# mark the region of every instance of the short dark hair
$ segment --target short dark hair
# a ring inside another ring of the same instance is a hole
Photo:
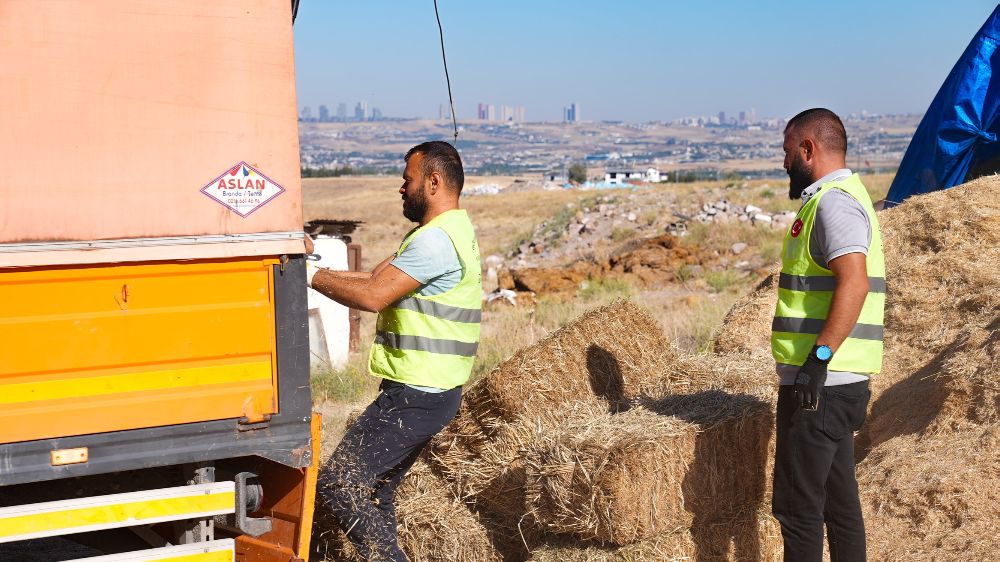
[[[812,133],[813,138],[825,147],[845,155],[847,151],[847,138],[845,128],[840,118],[831,110],[824,108],[813,108],[801,112],[788,121],[785,128],[786,135],[791,129],[806,130]]]
[[[413,154],[422,154],[424,158],[421,167],[421,172],[425,178],[435,171],[441,175],[447,185],[460,193],[464,185],[464,172],[462,163],[459,153],[450,143],[443,141],[428,141],[412,147],[405,155],[404,161],[408,161]]]

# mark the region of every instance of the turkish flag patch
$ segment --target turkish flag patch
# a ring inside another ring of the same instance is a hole
[[[803,227],[803,223],[801,219],[796,219],[792,225],[790,231],[793,238],[797,237],[800,233]]]

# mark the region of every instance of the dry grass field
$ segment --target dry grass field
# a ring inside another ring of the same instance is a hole
[[[670,340],[689,352],[707,351],[724,315],[740,296],[763,277],[764,271],[750,272],[721,266],[667,286],[648,290],[615,280],[588,281],[573,295],[539,295],[534,306],[488,308],[484,314],[481,343],[473,376],[478,377],[521,348],[531,345],[586,311],[607,304],[619,297],[629,297],[650,313]],[[352,236],[354,242],[362,244],[363,266],[370,268],[392,253],[412,224],[402,217],[397,177],[345,177],[302,180],[305,220],[321,218],[365,221]],[[616,195],[617,191],[535,190],[502,192],[498,195],[466,197],[461,200],[476,226],[483,257],[493,254],[503,257],[541,223],[555,219],[601,195]],[[666,213],[675,208],[686,208],[721,199],[743,205],[751,203],[771,212],[797,209],[798,202],[788,201],[786,182],[770,180],[738,183],[716,182],[680,184],[660,184],[640,190],[650,213]],[[327,414],[325,446],[335,446],[348,411],[370,400],[378,381],[366,373],[367,350],[374,331],[374,315],[362,314],[362,350],[342,369],[314,373],[313,387],[318,406]],[[735,241],[748,242],[752,254],[762,263],[777,262],[783,232],[737,223],[733,224],[692,224],[685,241],[711,252],[725,253]],[[864,177],[873,197],[881,197],[887,190],[892,176]],[[506,187],[513,177],[467,177],[466,187],[489,183]],[[622,239],[602,241],[601,253],[629,242],[627,236],[639,234],[627,231]],[[551,266],[567,265],[553,256]],[[662,199],[671,203],[660,207],[652,205]]]

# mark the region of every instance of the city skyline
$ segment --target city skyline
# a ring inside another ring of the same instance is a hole
[[[924,111],[946,75],[996,4],[979,0],[957,3],[887,1],[873,6],[858,0],[840,2],[836,6],[798,5],[793,12],[779,2],[678,5],[637,1],[622,3],[609,13],[607,6],[590,1],[541,3],[513,0],[504,7],[508,18],[484,18],[476,5],[446,0],[439,2],[458,119],[475,119],[478,100],[493,99],[524,108],[533,121],[560,121],[563,108],[572,101],[586,108],[587,120],[664,121],[757,109],[758,116],[787,117],[806,107],[822,105],[841,113],[907,113]],[[361,6],[348,3],[302,3],[295,29],[299,107],[333,106],[339,100],[370,99],[386,116],[438,118],[441,100],[447,98],[432,4],[396,3],[374,0]],[[379,14],[377,28],[369,25],[373,13]]]

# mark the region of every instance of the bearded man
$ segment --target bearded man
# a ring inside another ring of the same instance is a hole
[[[319,493],[364,560],[407,561],[397,542],[397,522],[394,504],[395,490],[430,439],[452,420],[459,409],[462,387],[470,376],[479,339],[482,293],[480,255],[473,227],[466,211],[459,209],[459,198],[465,177],[459,153],[447,142],[433,141],[414,146],[406,154],[401,192],[403,216],[419,225],[407,234],[395,254],[382,261],[370,274],[310,269],[307,276],[311,288],[348,307],[379,313],[369,360],[369,373],[382,379],[379,394],[346,433],[324,470]]]

